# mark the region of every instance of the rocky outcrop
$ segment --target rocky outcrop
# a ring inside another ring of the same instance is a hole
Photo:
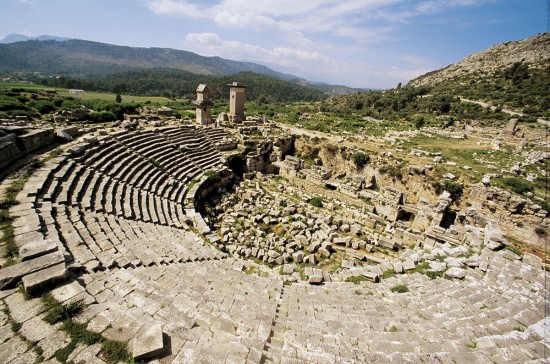
[[[547,67],[550,60],[550,33],[542,33],[530,38],[518,41],[513,41],[495,45],[481,52],[470,55],[458,63],[450,65],[440,70],[422,76],[408,83],[413,86],[432,85],[454,77],[461,76],[471,73],[490,73],[495,71],[500,68],[504,68],[509,66],[516,62],[524,62],[535,68]]]

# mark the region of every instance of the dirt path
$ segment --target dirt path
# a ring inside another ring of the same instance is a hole
[[[459,99],[463,102],[465,102],[472,103],[480,105],[484,107],[488,107],[492,110],[494,111],[498,108],[496,107],[488,104],[484,102],[478,101],[462,98]],[[505,109],[501,109],[502,112],[510,115],[517,116],[524,116],[525,114]],[[537,119],[537,123],[544,125],[550,125],[550,122],[546,120],[542,119],[538,118],[540,119]]]

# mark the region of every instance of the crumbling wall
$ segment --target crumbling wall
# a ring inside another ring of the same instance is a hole
[[[29,153],[51,144],[55,142],[55,134],[53,129],[33,129],[17,128],[4,131],[0,131],[5,134],[0,137],[0,167],[4,168]]]
[[[16,137],[16,141],[18,145],[23,152],[28,153],[54,143],[55,138],[55,134],[53,129],[37,129],[35,130],[30,130],[26,133],[22,135]]]
[[[15,134],[9,134],[0,137],[0,168],[4,168],[12,162],[24,156],[24,153],[17,147],[16,142],[16,138]]]
[[[499,220],[501,228],[506,234],[526,243],[541,248],[549,245],[548,240],[547,232],[550,226],[546,211],[542,210],[541,206],[528,199],[516,195],[496,187],[487,187],[482,184],[478,184],[472,187],[467,200],[471,205],[467,210],[464,217],[465,222],[472,225],[482,225],[486,222],[487,218]]]

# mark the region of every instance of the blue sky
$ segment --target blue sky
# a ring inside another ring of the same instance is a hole
[[[459,61],[463,58],[497,43],[526,38],[547,31],[547,0],[0,0],[0,39],[12,33],[36,36],[46,34],[138,47],[164,47],[187,50],[206,56],[218,56],[235,60],[256,62],[312,80],[357,87],[386,88],[394,87],[399,82],[404,83],[419,75]]]

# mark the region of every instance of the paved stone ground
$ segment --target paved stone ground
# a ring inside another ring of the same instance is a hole
[[[544,272],[519,261],[506,259],[501,252],[493,253],[487,273],[471,269],[464,281],[439,278],[432,280],[418,273],[395,276],[378,283],[363,282],[359,284],[336,282],[315,286],[303,282],[285,285],[279,274],[260,270],[250,275],[249,263],[229,258],[135,268],[107,270],[84,275],[53,290],[52,294],[63,303],[82,298],[88,304],[77,320],[107,338],[127,342],[131,351],[135,338],[155,324],[160,324],[167,338],[168,348],[159,363],[252,363],[271,362],[280,363],[449,362],[466,363],[546,362],[550,351],[549,331],[550,319],[544,315],[548,300]],[[1,291],[0,334],[0,363],[26,363],[48,358],[71,341],[58,325],[51,326],[43,321],[45,307],[39,299],[26,300],[18,289]],[[81,345],[71,354],[75,361],[100,362],[98,345],[88,347]],[[389,289],[398,284],[406,284],[410,292],[396,293]],[[36,346],[41,348],[41,358],[37,353]],[[19,330],[11,330],[15,322]]]

